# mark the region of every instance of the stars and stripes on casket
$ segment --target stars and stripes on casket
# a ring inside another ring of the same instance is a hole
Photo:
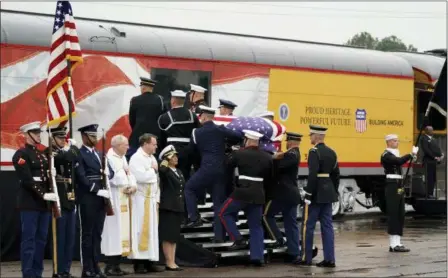
[[[260,142],[260,143],[264,150],[272,152],[280,151],[282,138],[284,133],[286,132],[286,128],[281,124],[275,121],[271,121],[260,117],[247,117],[225,116],[215,116],[214,120],[215,124],[220,125],[222,124],[231,129],[237,131],[249,130],[256,131],[264,135]]]

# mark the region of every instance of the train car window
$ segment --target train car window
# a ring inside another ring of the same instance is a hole
[[[423,91],[419,91],[421,92],[418,92],[417,107],[417,129],[421,126],[429,101],[431,97],[431,93]],[[426,126],[428,124],[432,126],[435,131],[442,131],[446,129],[446,118],[438,112],[436,110],[432,109],[432,110],[429,114],[429,116],[425,123]]]
[[[151,73],[151,77],[159,82],[155,86],[154,91],[164,97],[167,104],[169,104],[170,99],[171,95],[170,92],[177,89],[182,90],[188,92],[190,91],[190,84],[193,84],[201,86],[207,89],[207,93],[205,95],[205,100],[208,106],[210,105],[211,99],[211,72],[203,71],[177,70],[179,69],[152,68]]]

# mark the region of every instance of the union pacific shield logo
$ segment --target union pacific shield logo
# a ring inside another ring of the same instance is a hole
[[[355,121],[355,128],[356,132],[360,133],[364,133],[367,129],[367,125],[366,116],[367,114],[365,109],[357,109],[355,113],[356,116]]]

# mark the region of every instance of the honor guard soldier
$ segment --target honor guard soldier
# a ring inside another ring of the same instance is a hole
[[[278,181],[273,187],[271,193],[272,199],[267,202],[263,217],[264,222],[269,233],[272,239],[277,241],[273,247],[279,247],[284,245],[283,235],[277,226],[275,219],[276,214],[282,212],[285,230],[289,257],[293,263],[300,263],[301,256],[300,252],[299,231],[297,220],[297,208],[301,200],[300,192],[297,183],[300,160],[300,154],[299,145],[301,141],[302,135],[297,133],[287,132],[286,135],[287,146],[288,150],[284,153],[277,153],[274,157],[279,159],[273,160],[276,166]]]
[[[219,107],[220,111],[219,111],[221,116],[233,116],[233,112],[234,110],[237,106],[236,104],[229,100],[221,99],[219,99],[220,105]]]
[[[129,115],[129,122],[132,130],[129,141],[130,147],[127,154],[128,161],[132,155],[139,147],[139,137],[145,133],[153,134],[160,138],[161,133],[157,122],[159,117],[167,110],[163,97],[153,92],[156,81],[148,78],[140,77],[141,81],[140,86],[142,95],[133,97],[130,102]]]
[[[101,155],[95,148],[97,141],[97,124],[91,124],[78,129],[81,133],[83,145],[79,150],[80,152],[79,162],[75,168],[77,184],[77,200],[79,216],[80,220],[82,277],[107,277],[101,271],[98,264],[100,259],[101,251],[101,237],[106,216],[105,205],[105,199],[110,199],[110,191],[104,187],[104,183],[109,182],[103,180],[102,172],[104,168],[109,179],[113,178],[113,172],[109,165],[103,168]]]
[[[200,86],[192,84],[190,84],[191,89],[189,93],[187,94],[185,104],[184,102],[184,107],[191,110],[193,112],[197,114],[199,114],[201,110],[200,110],[199,106],[202,105],[206,105],[205,100],[205,92],[208,90]]]
[[[162,150],[167,144],[173,145],[178,153],[179,162],[178,167],[182,172],[185,179],[188,180],[190,176],[191,168],[192,163],[188,151],[188,147],[193,129],[198,128],[200,125],[198,118],[193,112],[184,107],[183,107],[187,93],[180,90],[171,91],[171,110],[160,116],[158,120],[159,127],[162,132],[161,140],[161,146]]]
[[[388,218],[388,232],[390,239],[390,245],[389,252],[409,252],[410,250],[401,244],[401,237],[403,234],[403,230],[405,214],[405,207],[403,181],[402,171],[401,167],[407,162],[413,159],[418,153],[418,147],[413,147],[411,153],[401,157],[398,148],[398,136],[395,134],[390,134],[385,137],[387,147],[381,156],[381,163],[384,169],[386,177],[385,193]]]
[[[310,124],[310,134],[311,144],[315,146],[309,150],[308,157],[308,167],[309,171],[307,184],[304,189],[305,193],[305,201],[303,221],[302,242],[304,246],[302,249],[302,265],[311,265],[313,250],[313,239],[316,222],[319,220],[321,226],[324,257],[323,261],[317,264],[318,267],[335,267],[334,240],[334,235],[332,219],[332,204],[338,200],[338,191],[340,175],[336,154],[332,149],[325,145],[324,140],[327,128]]]
[[[274,120],[274,112],[270,111],[266,111],[258,115],[258,117],[261,117],[269,120],[272,121]]]
[[[215,109],[208,107],[200,106],[201,111],[200,120],[203,126],[193,130],[189,147],[192,152],[198,152],[201,157],[200,167],[198,171],[194,173],[185,186],[185,196],[188,215],[190,222],[185,226],[190,227],[202,226],[202,221],[197,210],[197,195],[202,192],[206,188],[211,186],[215,220],[214,223],[215,241],[224,241],[225,232],[218,217],[220,207],[225,198],[225,187],[224,183],[225,167],[225,157],[224,148],[226,139],[235,140],[241,140],[241,133],[228,129],[222,125],[218,127],[213,121]]]
[[[250,258],[252,263],[258,266],[263,265],[264,249],[264,234],[262,224],[262,208],[265,202],[264,182],[265,178],[271,178],[273,162],[271,155],[259,149],[259,140],[263,135],[257,132],[248,130],[243,130],[246,139],[244,148],[233,153],[228,164],[233,168],[238,168],[238,180],[234,190],[228,199],[224,202],[219,213],[219,217],[227,232],[230,238],[235,243],[228,249],[233,250],[244,249],[247,245],[245,241],[238,230],[234,216],[241,210],[243,210],[248,222],[250,237]]]
[[[50,191],[48,175],[49,168],[48,159],[45,153],[36,148],[41,142],[41,133],[40,122],[33,122],[21,126],[20,130],[25,137],[25,146],[16,151],[12,159],[13,164],[19,180],[18,207],[20,209],[21,225],[21,240],[20,253],[22,272],[22,277],[42,277],[44,266],[43,262],[45,249],[50,222],[50,209],[49,202],[58,202],[58,195]]]
[[[76,222],[75,199],[75,192],[74,183],[72,179],[73,170],[77,162],[77,158],[79,154],[79,150],[75,145],[75,141],[70,138],[70,144],[66,144],[65,140],[67,135],[66,131],[67,127],[57,127],[59,128],[48,129],[52,137],[52,142],[54,157],[54,167],[56,170],[55,180],[57,185],[61,208],[61,217],[56,219],[57,231],[57,277],[71,277],[70,273],[75,241]]]

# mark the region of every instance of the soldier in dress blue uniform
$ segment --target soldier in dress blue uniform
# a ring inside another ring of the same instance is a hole
[[[229,100],[221,99],[219,99],[220,105],[219,104],[220,114],[222,116],[233,116],[233,112],[234,110],[237,106],[236,104]]]
[[[65,139],[67,135],[66,131],[67,127],[58,127],[49,130],[52,136],[52,140],[54,160],[54,167],[56,170],[55,180],[57,185],[61,208],[61,217],[56,219],[57,229],[57,271],[58,277],[68,278],[71,277],[70,272],[74,248],[76,224],[75,198],[74,185],[72,178],[73,167],[76,165],[79,153],[79,149],[75,145],[74,139],[70,139],[70,144],[65,144]]]
[[[129,122],[132,130],[129,141],[130,147],[126,156],[129,162],[130,157],[136,152],[139,147],[139,137],[145,133],[153,134],[159,138],[161,134],[158,124],[158,120],[161,115],[166,112],[167,108],[164,102],[163,97],[153,92],[156,81],[148,78],[141,77],[140,87],[141,89],[141,95],[133,97],[130,102],[129,113]]]
[[[246,140],[244,148],[232,153],[229,162],[230,167],[238,169],[238,180],[235,188],[229,198],[225,201],[220,210],[219,215],[221,221],[234,244],[228,249],[232,250],[245,249],[247,244],[239,232],[236,223],[235,216],[241,210],[243,210],[247,218],[250,236],[250,258],[252,263],[258,266],[263,265],[264,249],[264,235],[262,223],[262,208],[265,202],[264,179],[271,178],[273,169],[273,160],[271,155],[259,149],[259,140],[263,135],[257,132],[248,130],[244,130]]]
[[[276,154],[279,158],[273,161],[276,167],[278,178],[270,193],[271,198],[266,204],[263,218],[266,228],[272,239],[277,241],[273,247],[279,247],[284,245],[283,235],[276,224],[275,217],[278,213],[282,213],[283,217],[288,249],[288,254],[292,263],[300,263],[301,256],[300,252],[299,229],[297,221],[297,208],[301,201],[300,193],[297,182],[300,160],[300,154],[299,145],[301,141],[302,135],[297,133],[286,132],[287,152]]]
[[[334,235],[332,219],[332,203],[338,201],[338,191],[340,175],[336,153],[332,149],[325,145],[324,140],[327,128],[315,125],[310,125],[310,135],[311,143],[314,147],[310,149],[308,156],[308,164],[309,172],[307,184],[305,188],[305,201],[303,221],[302,242],[303,246],[302,251],[303,254],[302,259],[302,265],[311,265],[313,250],[313,239],[316,222],[319,220],[321,226],[324,257],[323,261],[317,264],[318,267],[335,267],[334,240]]]
[[[225,233],[219,220],[218,215],[220,207],[225,198],[225,186],[223,182],[225,173],[225,158],[224,147],[226,139],[235,140],[241,140],[242,136],[240,133],[228,129],[222,125],[218,126],[212,121],[215,113],[215,109],[208,107],[200,106],[201,111],[200,120],[204,125],[200,128],[193,130],[190,143],[191,150],[199,153],[201,157],[200,168],[193,175],[186,184],[185,191],[186,204],[188,212],[189,222],[186,226],[193,227],[202,225],[202,221],[197,210],[197,192],[203,192],[204,188],[212,187],[212,195],[215,218],[214,224],[215,240],[220,241],[224,240]]]
[[[20,253],[22,272],[23,277],[29,278],[42,277],[44,266],[43,262],[45,249],[50,222],[50,202],[57,202],[59,198],[57,194],[50,192],[48,174],[49,168],[48,159],[45,153],[37,149],[37,145],[41,143],[41,133],[40,122],[31,122],[20,127],[20,131],[24,134],[26,141],[25,146],[16,151],[12,159],[14,167],[19,179],[18,208],[20,210],[21,224],[22,229]]]
[[[103,187],[102,174],[102,155],[95,148],[97,141],[97,124],[92,124],[77,129],[81,132],[83,145],[80,149],[80,153],[79,162],[75,168],[77,184],[77,201],[80,220],[81,244],[81,249],[82,277],[106,277],[101,271],[98,264],[101,251],[101,237],[106,215],[105,208],[105,198],[110,199],[110,192]],[[113,178],[113,171],[108,163],[109,171],[109,179]]]

